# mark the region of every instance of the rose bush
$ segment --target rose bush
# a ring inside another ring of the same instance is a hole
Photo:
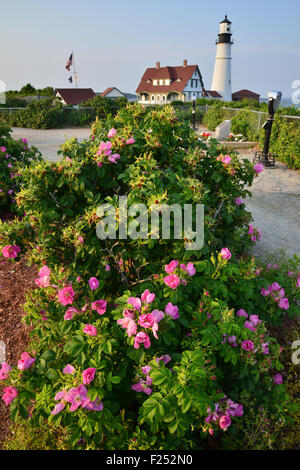
[[[106,249],[106,255],[117,266],[126,245],[125,263],[138,258],[143,265],[151,260],[157,264],[170,248],[183,256],[185,250],[182,242],[153,239],[126,242],[121,239],[117,245],[113,239],[101,243],[95,236],[95,229],[99,219],[96,212],[98,206],[103,203],[110,203],[118,210],[118,195],[127,195],[129,205],[142,202],[149,207],[153,204],[201,204],[205,205],[205,246],[201,252],[195,252],[195,256],[202,256],[214,248],[221,249],[223,244],[229,245],[241,253],[252,244],[247,234],[248,224],[252,217],[243,205],[237,206],[234,201],[238,197],[245,197],[249,192],[244,186],[252,183],[255,173],[249,161],[240,162],[233,153],[230,162],[218,159],[220,151],[216,142],[212,140],[209,147],[197,138],[188,125],[179,122],[170,107],[160,110],[147,110],[137,106],[129,106],[121,111],[114,118],[94,124],[92,137],[84,142],[71,141],[64,146],[62,154],[65,158],[58,163],[42,161],[29,169],[24,168],[21,173],[24,184],[17,198],[17,203],[26,213],[23,225],[33,227],[36,232],[36,240],[30,237],[32,248],[31,255],[35,261],[44,256],[48,264],[73,261],[74,270],[80,273],[94,267],[94,256]],[[4,226],[2,230],[3,241],[20,244],[20,240],[11,240],[9,228]],[[137,277],[135,263],[131,262],[130,276]],[[98,266],[96,274],[101,274],[106,262]],[[116,129],[117,133],[112,137],[108,137],[109,129]],[[147,263],[142,272],[147,274]],[[5,239],[7,229],[9,233]]]
[[[41,160],[41,155],[35,147],[29,147],[26,139],[21,139],[17,141],[11,138],[11,129],[5,124],[0,122],[0,211],[8,211],[11,207],[12,202],[14,201],[15,195],[19,190],[21,185],[19,169],[29,166],[32,161],[36,162]]]
[[[228,436],[246,435],[253,404],[257,412],[261,406],[284,425],[286,409],[290,406],[280,357],[281,347],[270,333],[270,326],[282,322],[285,317],[299,315],[299,258],[283,270],[262,263],[242,254],[261,236],[259,230],[249,225],[252,216],[245,210],[246,183],[250,186],[257,172],[247,160],[239,162],[235,154],[225,155],[213,138],[207,144],[198,139],[188,126],[179,122],[171,108],[147,110],[135,105],[122,109],[114,118],[94,123],[91,138],[83,142],[69,141],[62,150],[63,159],[56,163],[42,162],[21,170],[24,183],[16,198],[19,208],[26,213],[23,219],[1,225],[1,250],[11,254],[17,245],[39,268],[35,289],[27,294],[25,321],[32,326],[31,342],[16,366],[5,364],[0,372],[0,379],[5,388],[4,397],[14,421],[29,420],[31,428],[43,427],[47,421],[57,429],[63,429],[67,448],[104,449],[205,449],[213,442],[220,448]],[[118,195],[126,195],[130,204],[205,204],[205,242],[202,250],[186,250],[184,239],[98,239],[95,227],[101,218],[96,208],[105,201],[115,207],[118,221]]]

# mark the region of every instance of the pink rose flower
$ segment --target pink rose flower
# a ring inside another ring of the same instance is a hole
[[[141,297],[142,302],[149,304],[153,302],[155,298],[155,294],[150,292],[147,288],[143,293]]]
[[[244,327],[251,330],[251,331],[255,331],[255,328],[252,322],[251,321],[247,321],[244,323]]]
[[[169,363],[172,359],[171,360],[171,356],[167,355],[164,355],[158,358],[155,358],[156,362],[159,364],[160,359],[164,364],[165,364]]]
[[[111,128],[108,132],[108,138],[110,138],[114,137],[117,133],[116,129],[115,128]]]
[[[174,320],[179,318],[179,310],[177,306],[175,306],[170,302],[166,305],[165,309],[165,313],[173,318]]]
[[[231,418],[228,416],[224,415],[220,418],[219,423],[220,428],[224,430],[224,431],[228,429],[231,424]]]
[[[166,284],[173,289],[176,289],[179,284],[180,284],[180,280],[178,276],[173,274],[170,274],[163,279]]]
[[[40,287],[49,287],[50,285],[50,277],[51,269],[49,269],[45,264],[40,270],[38,274],[39,278],[35,279],[36,284]]]
[[[248,318],[248,315],[246,311],[242,309],[239,309],[236,314],[237,316],[242,317]]]
[[[182,269],[191,277],[195,275],[196,274],[196,270],[193,263],[192,262],[188,262],[187,265],[183,264],[180,264],[181,269]]]
[[[281,309],[288,310],[290,306],[289,307],[289,302],[288,298],[281,298],[278,303],[278,305]]]
[[[16,258],[21,251],[20,247],[16,245],[12,246],[13,245],[7,245],[9,246],[4,246],[3,250],[2,248],[2,253],[5,258]]]
[[[99,282],[96,277],[91,277],[89,281],[89,285],[91,290],[96,290],[99,286]]]
[[[68,287],[65,287],[61,290],[58,291],[58,300],[65,306],[72,303],[74,299],[75,294],[71,286],[66,286]]]
[[[18,362],[17,366],[19,370],[25,370],[32,366],[35,361],[35,358],[33,358],[26,352],[25,352],[21,354],[21,358]]]
[[[7,406],[16,398],[18,394],[18,390],[15,388],[10,386],[4,388],[4,393],[2,397],[2,398],[6,405]]]
[[[0,371],[0,380],[4,380],[8,378],[9,377],[9,373],[11,370],[11,368],[7,363],[3,362]]]
[[[63,401],[59,403],[55,405],[56,406],[52,409],[51,413],[52,415],[56,415],[60,412],[65,408],[65,401],[64,403]]]
[[[118,153],[115,153],[111,155],[108,159],[110,162],[116,164],[118,159],[122,158],[121,157]]]
[[[87,385],[91,383],[94,379],[96,371],[96,368],[92,368],[92,367],[83,371],[82,375],[83,379],[83,384]]]
[[[254,347],[254,343],[253,342],[249,340],[244,340],[246,341],[243,341],[241,345],[242,349],[246,350],[244,351],[249,351],[249,352],[253,351]]]
[[[241,417],[243,414],[243,405],[239,404],[238,405],[235,409],[235,413],[234,416],[239,417]]]
[[[149,395],[152,393],[152,389],[150,388],[145,380],[141,379],[139,383],[135,384],[132,386],[132,390],[136,391],[137,392],[143,392],[148,395]]]
[[[60,392],[55,398],[55,400],[59,399],[63,399],[67,401],[67,402],[71,404],[70,411],[71,412],[75,411],[79,406],[82,406],[87,398],[87,389],[83,386],[85,385],[80,385],[76,388],[72,388],[66,393],[64,392]]]
[[[283,383],[283,379],[281,374],[276,374],[273,378],[273,380],[274,384],[279,385]]]
[[[268,296],[271,292],[271,286],[268,286],[268,289],[264,288],[261,289],[261,295],[266,296]]]
[[[92,310],[96,310],[99,315],[103,315],[106,311],[107,305],[107,301],[101,299],[92,303]]]
[[[73,374],[75,372],[75,368],[72,365],[68,364],[64,367],[63,372],[65,374]]]
[[[93,326],[90,324],[86,324],[83,330],[87,335],[92,336],[97,336],[97,328]]]
[[[127,140],[126,139],[126,144],[134,144],[135,142],[135,141],[132,137],[130,138]]]
[[[232,160],[230,156],[229,155],[225,155],[227,156],[222,157],[222,162],[226,165],[228,165],[231,161]]]
[[[169,274],[171,274],[176,268],[178,264],[178,261],[176,260],[171,261],[168,265],[165,265],[165,271]]]
[[[142,327],[147,328],[152,328],[152,331],[155,338],[158,339],[157,333],[158,329],[158,324],[164,317],[164,313],[161,311],[157,310],[153,310],[152,312],[145,315],[141,315],[138,322]]]
[[[255,327],[259,324],[257,323],[261,323],[261,321],[257,315],[250,315],[250,321]]]
[[[281,286],[276,282],[274,282],[271,286],[271,290],[273,291],[277,291],[281,289]]]
[[[300,287],[300,276],[297,278],[296,287]]]
[[[253,168],[256,173],[258,174],[262,172],[264,168],[262,164],[260,163],[256,163]]]
[[[72,320],[75,314],[79,314],[79,312],[76,308],[70,307],[69,307],[66,312],[64,316],[64,320]]]
[[[235,204],[238,205],[244,204],[244,200],[241,198],[236,198],[235,200]]]
[[[127,299],[127,303],[132,306],[135,310],[139,310],[141,307],[141,300],[139,298],[135,297],[130,297]]]
[[[226,259],[230,259],[232,255],[231,254],[230,250],[227,248],[222,248],[220,252],[221,257],[226,260]]]
[[[150,339],[148,335],[144,332],[140,332],[135,336],[134,341],[134,347],[135,349],[139,349],[139,348],[142,343],[147,350],[151,345]]]
[[[123,314],[124,318],[119,319],[117,320],[117,324],[121,325],[122,327],[123,328],[127,330],[127,333],[128,337],[132,337],[131,336],[136,334],[137,330],[137,326],[134,320],[134,311],[129,309],[124,309]]]

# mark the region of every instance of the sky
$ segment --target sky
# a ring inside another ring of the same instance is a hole
[[[131,93],[135,91],[146,68],[155,66],[157,60],[163,66],[182,65],[183,59],[187,59],[188,64],[197,64],[203,77],[205,88],[210,89],[212,80],[216,49],[215,43],[220,23],[227,12],[232,24],[234,44],[232,48],[232,92],[246,87],[266,97],[268,90],[281,90],[286,97],[293,93],[292,82],[300,79],[300,37],[299,33],[300,13],[300,0],[252,0],[247,2],[239,0],[126,0],[18,0],[8,1],[0,0],[1,15],[0,80],[4,81],[7,89],[19,89],[28,82],[37,88],[48,86],[59,87],[69,87],[69,74],[64,67],[72,50],[79,75],[78,87],[91,87],[96,92],[100,92],[111,86],[115,86],[122,91]]]

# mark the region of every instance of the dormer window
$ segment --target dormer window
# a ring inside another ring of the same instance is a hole
[[[178,77],[177,82],[181,82],[181,78]]]

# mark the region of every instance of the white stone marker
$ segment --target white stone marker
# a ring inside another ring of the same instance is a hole
[[[227,140],[231,132],[231,122],[230,120],[226,120],[218,126],[216,127],[215,134],[216,139],[219,140],[224,141],[222,140]]]
[[[6,350],[4,341],[1,341],[0,339],[0,365],[6,361]]]

